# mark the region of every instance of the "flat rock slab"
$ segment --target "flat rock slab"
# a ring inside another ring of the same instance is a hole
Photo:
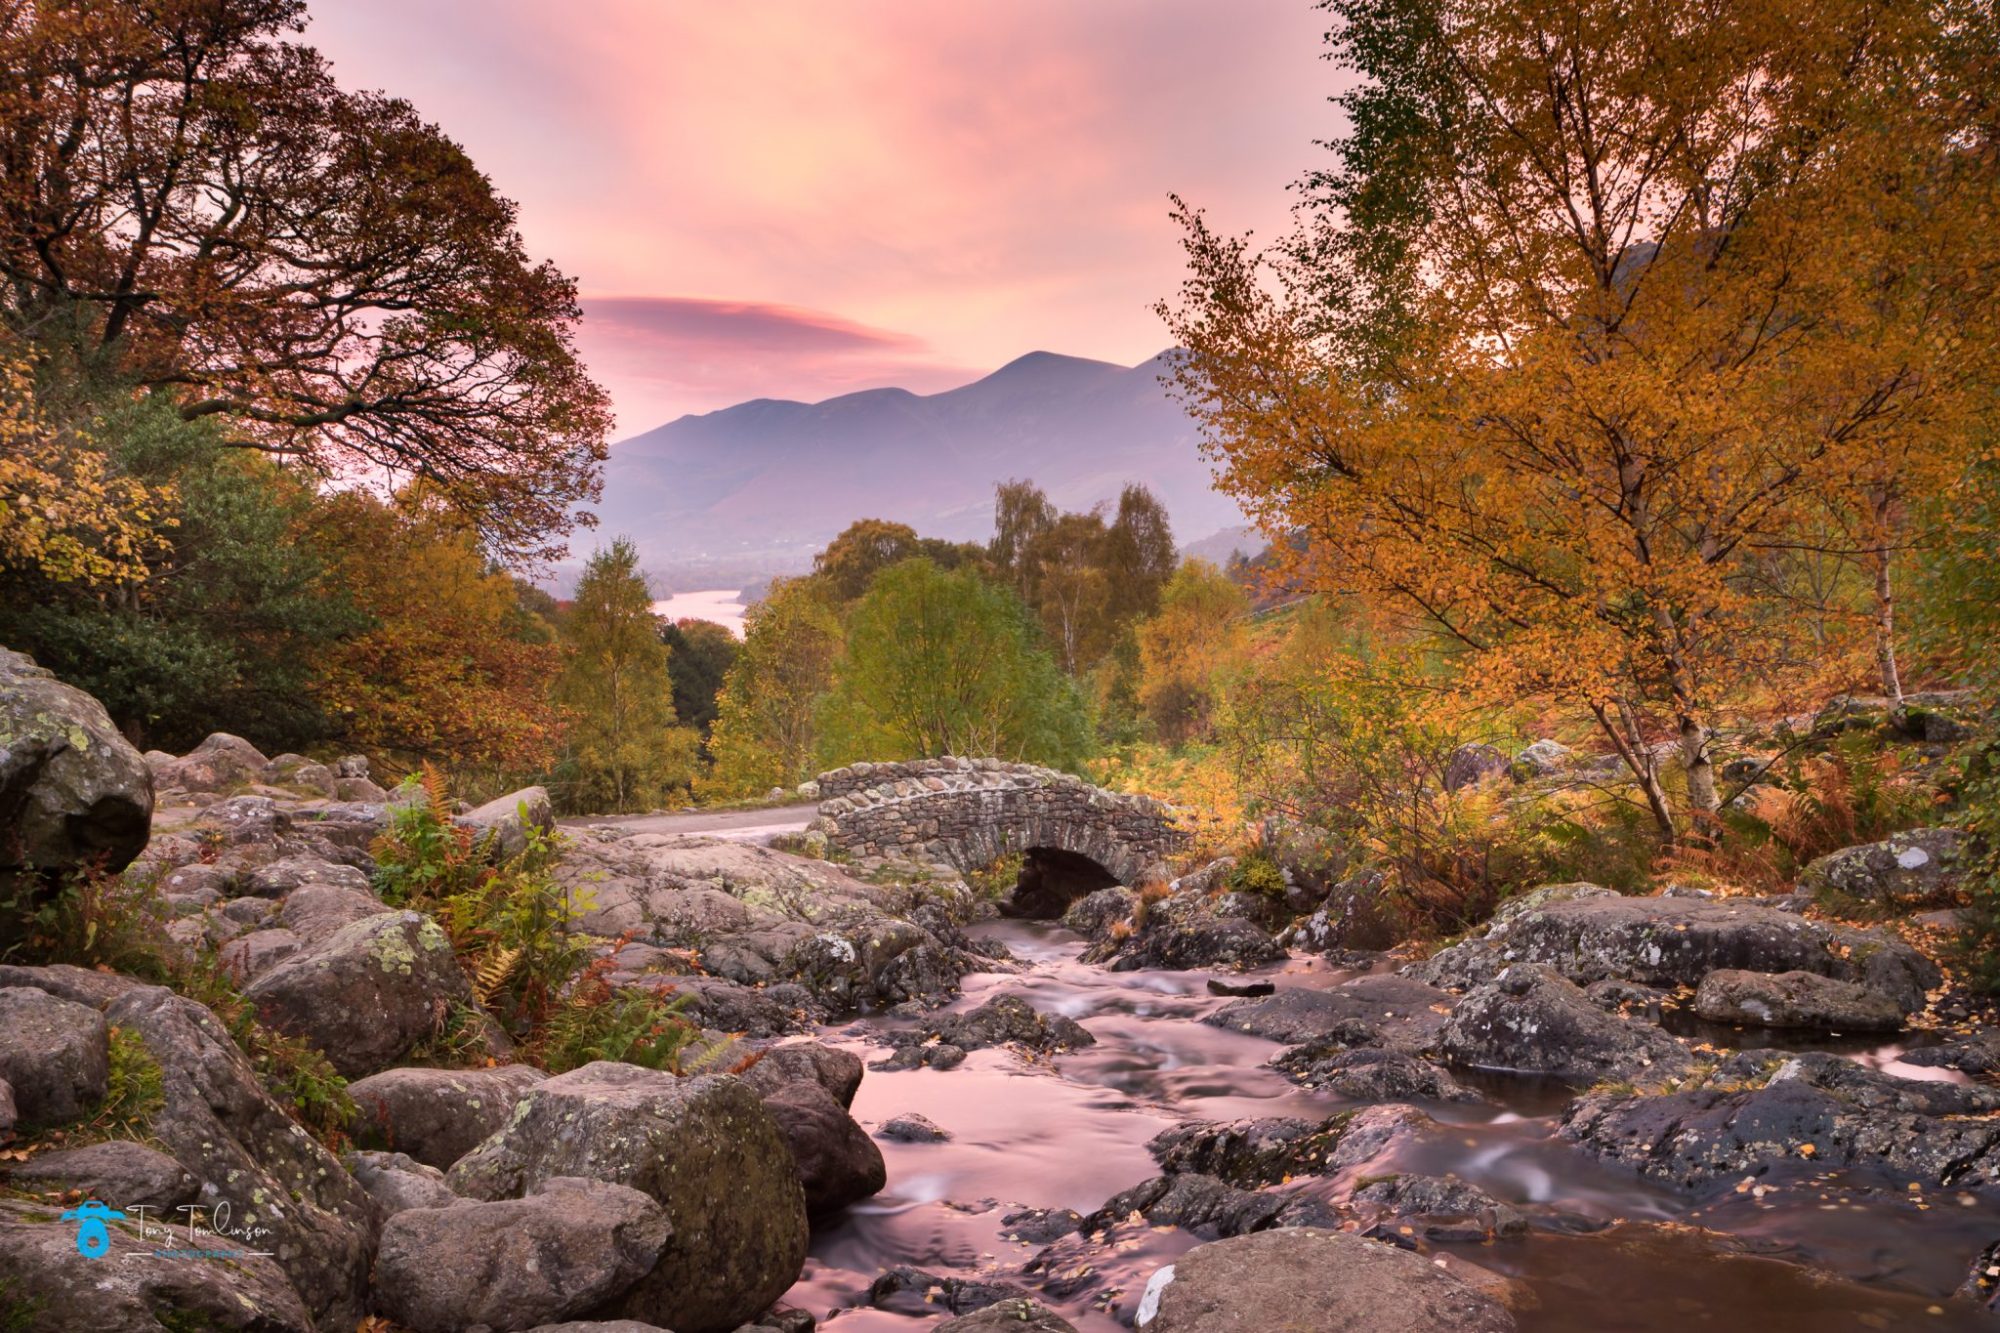
[[[1806,972],[1762,973],[1722,969],[1705,976],[1696,993],[1694,1008],[1698,1016],[1709,1021],[1776,1028],[1823,1030],[1837,1032],[1893,1032],[1903,1027],[1903,1014],[1894,1000],[1872,989]]]
[[[1375,974],[1326,990],[1285,987],[1273,994],[1223,1006],[1202,1020],[1213,1025],[1293,1046],[1308,1043],[1382,1047],[1421,1052],[1434,1043],[1456,998],[1440,989],[1403,976]]]

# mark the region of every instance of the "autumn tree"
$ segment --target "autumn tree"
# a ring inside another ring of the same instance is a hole
[[[676,723],[668,647],[662,640],[648,581],[639,568],[636,546],[621,537],[595,552],[586,564],[572,602],[560,624],[565,663],[552,695],[564,713],[565,744],[560,774],[564,803],[574,809],[616,811],[658,808],[675,792],[692,786],[697,733]]]
[[[546,554],[596,491],[609,417],[605,398],[575,356],[572,335],[580,313],[572,281],[526,255],[513,208],[457,146],[402,100],[338,88],[319,54],[291,38],[305,22],[304,0],[113,0],[68,2],[0,6],[0,322],[39,342],[71,346],[141,385],[169,394],[185,417],[226,419],[231,441],[334,474],[379,473],[428,481],[436,494],[478,518],[490,548],[508,554]]]
[[[946,572],[920,557],[883,572],[852,613],[834,687],[821,707],[821,755],[828,766],[859,760],[893,760],[962,755],[1073,765],[1088,752],[1089,724],[1077,692],[1035,640],[1023,608],[1010,593],[969,568]]]
[[[1111,617],[1114,589],[1104,561],[1107,531],[1099,513],[1062,513],[1030,541],[1024,558],[1030,571],[1029,603],[1039,615],[1041,626],[1064,671],[1074,676],[1099,660],[1112,644],[1117,626]]]
[[[1984,298],[1993,277],[1969,221],[1991,207],[1994,179],[1970,102],[1938,78],[1944,8],[1848,0],[1759,0],[1723,7],[1682,0],[1638,10],[1563,0],[1334,0],[1333,54],[1361,80],[1341,101],[1352,128],[1307,185],[1308,224],[1291,243],[1258,255],[1183,209],[1192,268],[1181,302],[1162,308],[1188,355],[1178,377],[1232,491],[1272,535],[1301,530],[1311,538],[1300,569],[1325,589],[1365,593],[1460,659],[1459,695],[1476,702],[1555,699],[1589,716],[1634,775],[1665,838],[1683,833],[1654,742],[1670,734],[1695,812],[1717,808],[1712,751],[1722,707],[1752,684],[1772,688],[1789,653],[1780,626],[1758,618],[1745,567],[1755,553],[1792,540],[1800,514],[1866,472],[1863,462],[1926,434],[1940,450],[1960,448],[1969,388],[1988,373]]]
[[[1225,672],[1242,664],[1247,644],[1246,619],[1250,611],[1249,598],[1218,568],[1206,560],[1190,559],[1179,566],[1164,590],[1157,615],[1141,624],[1137,632],[1140,658],[1139,702],[1161,739],[1178,745],[1207,732]]]
[[[747,612],[743,646],[726,675],[709,741],[713,769],[701,786],[706,791],[725,796],[760,795],[773,787],[794,784],[812,775],[818,735],[815,714],[819,700],[829,687],[845,637],[839,612],[823,579],[810,577],[774,582],[764,598]]]
[[[1176,571],[1179,558],[1166,508],[1144,484],[1128,484],[1121,492],[1115,516],[1107,529],[1101,554],[1109,590],[1109,612],[1116,621],[1127,622],[1152,614],[1159,604],[1161,593]]]
[[[1031,481],[1017,479],[997,484],[995,491],[994,535],[988,546],[989,557],[998,575],[1025,601],[1030,598],[1034,579],[1034,565],[1029,553],[1037,539],[1056,522],[1057,511],[1044,492]]]

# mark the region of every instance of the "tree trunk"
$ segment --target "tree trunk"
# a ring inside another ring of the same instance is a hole
[[[1890,551],[1885,541],[1874,550],[1874,574],[1876,655],[1882,691],[1892,702],[1901,703],[1903,696],[1895,644],[1895,614]]]
[[[1657,766],[1648,750],[1629,710],[1620,704],[1618,721],[1614,721],[1606,706],[1593,703],[1591,708],[1602,729],[1612,742],[1619,756],[1640,786],[1664,844],[1669,847],[1676,845],[1679,839],[1679,831],[1667,793],[1659,780]]]
[[[1691,808],[1699,812],[1712,815],[1719,807],[1714,768],[1710,751],[1708,729],[1692,716],[1683,715],[1680,720],[1680,743]]]

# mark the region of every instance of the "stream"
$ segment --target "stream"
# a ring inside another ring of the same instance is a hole
[[[805,1271],[786,1299],[842,1333],[907,1333],[939,1321],[909,1292],[895,1310],[869,1306],[870,1281],[896,1265],[1023,1286],[1086,1333],[1128,1328],[1150,1273],[1202,1241],[1182,1229],[1120,1225],[1106,1245],[1065,1237],[1053,1272],[1022,1273],[1043,1245],[1010,1238],[1002,1219],[1025,1208],[1095,1210],[1113,1195],[1160,1173],[1145,1143],[1176,1122],[1286,1116],[1320,1119],[1356,1104],[1299,1088],[1265,1065],[1280,1046],[1198,1021],[1230,1000],[1207,993],[1208,972],[1112,972],[1077,961],[1083,938],[1044,922],[986,922],[968,933],[1005,944],[1020,970],[969,974],[954,1011],[1009,993],[1083,1023],[1097,1045],[1035,1063],[1008,1049],[977,1050],[956,1070],[869,1071],[851,1111],[870,1132],[895,1115],[920,1112],[952,1136],[946,1143],[879,1142],[889,1170],[886,1190],[816,1229]],[[1970,1301],[1949,1298],[1982,1248],[2000,1236],[2000,1201],[1990,1193],[1936,1189],[1863,1173],[1814,1171],[1808,1162],[1759,1177],[1760,1191],[1734,1181],[1684,1194],[1598,1162],[1555,1135],[1568,1089],[1492,1074],[1467,1078],[1492,1104],[1422,1104],[1437,1126],[1399,1149],[1390,1169],[1456,1175],[1529,1214],[1526,1238],[1428,1245],[1447,1263],[1461,1259],[1517,1284],[1511,1302],[1523,1333],[1675,1333],[1687,1329],[1822,1330],[1993,1329],[1994,1319]],[[1240,979],[1329,988],[1359,974],[1298,956]],[[820,1032],[819,1038],[873,1061],[890,1053],[876,1036],[889,1019]],[[1895,1063],[1899,1048],[1878,1043],[1841,1052],[1905,1076],[1940,1074]],[[1699,1033],[1719,1045],[1745,1042],[1740,1032]],[[1755,1045],[1776,1045],[1777,1034],[1756,1033]]]

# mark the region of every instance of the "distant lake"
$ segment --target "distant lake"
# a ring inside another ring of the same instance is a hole
[[[672,620],[691,618],[710,621],[723,625],[739,640],[744,636],[744,616],[747,609],[740,599],[740,590],[705,590],[679,593],[653,603],[653,612]]]

